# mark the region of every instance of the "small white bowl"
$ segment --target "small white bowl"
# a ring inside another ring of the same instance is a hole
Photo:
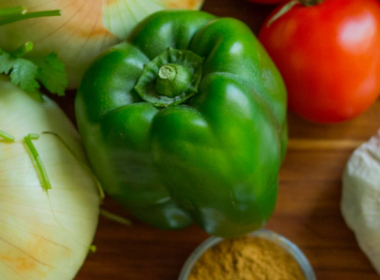
[[[299,265],[303,272],[306,280],[316,280],[316,277],[312,268],[309,262],[306,257],[298,247],[293,243],[284,237],[274,232],[265,229],[261,229],[247,235],[254,236],[264,238],[275,243],[280,246],[293,256]],[[185,263],[180,273],[178,280],[188,280],[189,276],[194,265],[203,254],[210,248],[220,242],[224,240],[223,238],[214,237],[210,237],[198,246],[195,250],[189,257]]]

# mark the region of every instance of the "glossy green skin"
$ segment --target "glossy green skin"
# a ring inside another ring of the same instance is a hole
[[[167,11],[154,14],[140,24],[126,42],[120,44],[103,53],[88,70],[79,89],[76,100],[76,110],[78,125],[93,168],[108,194],[127,208],[134,216],[154,226],[166,229],[176,229],[186,227],[194,221],[210,234],[225,237],[239,236],[262,227],[274,210],[277,195],[278,173],[285,150],[287,137],[286,120],[286,91],[282,80],[276,68],[249,28],[239,21],[231,18],[217,18],[207,13],[195,11]],[[198,93],[184,104],[162,108],[157,108],[141,99],[133,90],[145,64],[169,48],[189,49],[205,59],[203,75]]]

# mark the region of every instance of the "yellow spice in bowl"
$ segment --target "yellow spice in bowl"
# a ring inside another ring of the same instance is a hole
[[[215,245],[206,251],[200,258],[194,266],[188,280],[305,280],[305,277],[300,267],[294,258],[280,246],[266,239],[259,237],[251,237],[248,236],[244,237],[225,240]]]

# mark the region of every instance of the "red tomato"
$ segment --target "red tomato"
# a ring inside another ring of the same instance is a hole
[[[297,2],[285,13],[273,21],[268,26],[268,22],[275,16],[282,7],[278,8],[269,18],[260,31],[259,38],[277,66],[283,77],[288,90],[288,98],[289,110],[302,117],[315,122],[326,123],[340,122],[356,117],[367,109],[376,99],[380,92],[380,3],[376,0],[325,0],[320,4],[306,7]]]

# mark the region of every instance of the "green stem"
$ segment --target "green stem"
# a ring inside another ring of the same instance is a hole
[[[104,217],[110,220],[114,221],[123,225],[127,225],[127,226],[131,225],[131,222],[128,220],[124,218],[110,212],[106,210],[102,209],[100,209],[100,214]]]
[[[180,65],[174,64],[168,64],[162,66],[159,70],[157,79],[156,84],[156,89],[159,94],[169,97],[174,97],[180,94],[187,89],[191,81],[191,75],[189,71],[184,67]]]
[[[159,78],[163,79],[174,80],[177,74],[176,67],[173,65],[164,65],[159,69],[159,73],[158,74]]]
[[[46,169],[43,163],[37,150],[32,141],[33,140],[35,140],[39,138],[39,134],[29,134],[28,136],[24,137],[24,140],[32,155],[35,162],[36,163],[41,175],[43,183],[43,187],[44,187],[46,191],[52,188],[51,185]]]
[[[11,53],[12,56],[19,58],[23,57],[26,54],[32,51],[33,49],[33,43],[31,42],[27,42]]]
[[[25,14],[12,16],[6,17],[0,20],[0,26],[3,25],[19,21],[33,18],[46,17],[56,16],[60,16],[61,15],[61,11],[59,10],[52,10],[50,11],[43,11],[28,13]]]
[[[307,6],[312,6],[320,4],[325,0],[298,0],[302,5]]]
[[[7,17],[17,16],[26,14],[28,10],[26,9],[28,8],[21,6],[17,6],[19,7],[5,8],[0,9],[0,18]]]
[[[0,130],[0,137],[1,137],[6,140],[10,142],[14,142],[15,138],[15,137],[5,132]]]
[[[162,108],[173,106],[183,103],[194,95],[198,93],[198,87],[202,77],[204,59],[191,51],[187,50],[177,50],[169,47],[167,50],[145,65],[143,70],[134,88],[134,90],[141,98],[157,107]]]
[[[300,4],[299,0],[294,0],[290,1],[286,4],[275,14],[269,19],[266,25],[267,28],[274,22],[288,12],[296,5]]]

